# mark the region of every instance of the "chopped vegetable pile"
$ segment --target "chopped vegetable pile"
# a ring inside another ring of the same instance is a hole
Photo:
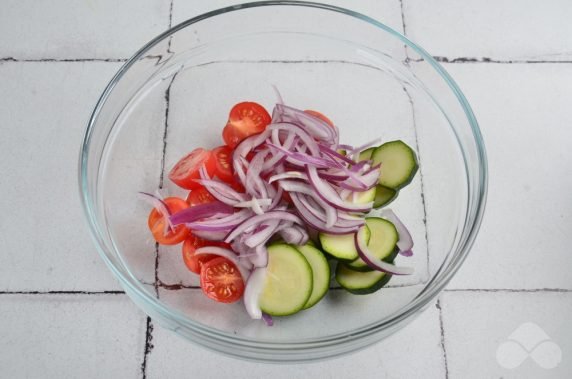
[[[335,278],[342,287],[354,294],[368,294],[376,291],[387,283],[392,275],[413,274],[412,268],[393,264],[397,255],[412,256],[413,241],[406,227],[390,209],[382,209],[379,217],[370,216],[371,211],[385,206],[396,198],[400,190],[413,179],[418,167],[415,151],[401,141],[391,141],[377,146],[379,139],[357,147],[339,143],[339,131],[333,122],[321,113],[309,110],[301,111],[280,103],[275,106],[271,117],[259,103],[243,102],[234,106],[222,134],[225,145],[209,150],[197,148],[181,159],[170,171],[169,178],[175,184],[190,191],[186,199],[141,193],[153,206],[148,219],[148,226],[158,244],[173,245],[182,243],[183,261],[190,271],[200,275],[201,288],[210,299],[229,304],[243,298],[247,312],[254,319],[263,319],[271,326],[271,316],[289,315],[317,304],[328,291],[330,280],[330,260],[337,260]]]

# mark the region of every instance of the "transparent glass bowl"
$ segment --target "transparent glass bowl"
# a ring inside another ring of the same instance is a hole
[[[400,329],[434,299],[458,269],[468,253],[479,228],[485,203],[487,183],[486,157],[478,125],[463,94],[445,70],[422,49],[386,25],[358,13],[328,5],[301,2],[271,1],[228,7],[193,18],[169,30],[146,45],[122,67],[101,96],[87,128],[80,157],[80,186],[84,208],[99,252],[132,299],[158,323],[203,346],[229,355],[260,361],[287,362],[309,361],[340,355],[369,345]],[[402,139],[418,152],[421,171],[391,206],[409,227],[415,242],[413,258],[398,257],[398,264],[415,267],[415,275],[393,278],[387,287],[367,297],[351,295],[331,284],[333,288],[318,305],[297,315],[276,319],[273,328],[248,318],[241,302],[229,305],[216,303],[204,297],[198,285],[198,278],[185,269],[179,247],[156,247],[145,224],[150,207],[136,196],[137,191],[152,192],[160,187],[163,194],[186,195],[169,182],[165,174],[180,157],[198,146],[213,147],[221,144],[221,132],[232,104],[247,100],[256,101],[271,109],[276,100],[272,85],[277,86],[287,104],[302,109],[315,109],[327,115],[341,129],[341,142],[358,145],[381,136],[383,140]]]

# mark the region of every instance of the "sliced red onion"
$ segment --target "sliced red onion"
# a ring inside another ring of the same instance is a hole
[[[249,165],[248,169],[246,173],[245,184],[245,188],[248,193],[253,196],[258,197],[267,197],[267,191],[265,186],[260,175],[262,170],[264,161],[269,152],[267,151],[261,151],[254,156]]]
[[[413,240],[409,231],[397,216],[391,209],[386,208],[381,211],[380,216],[388,220],[393,223],[397,230],[399,238],[397,245],[400,251],[405,252],[412,249],[414,245]]]
[[[287,179],[297,179],[308,180],[307,176],[303,173],[298,171],[289,171],[279,174],[277,174],[269,178],[268,183],[272,183],[278,180]]]
[[[411,250],[408,250],[404,251],[400,251],[399,254],[406,257],[409,257],[413,256],[413,251]]]
[[[277,123],[271,124],[266,129],[273,130],[283,130],[296,136],[300,139],[309,150],[311,155],[315,156],[319,156],[320,150],[319,146],[316,142],[304,129],[299,126],[295,124],[287,123]],[[273,143],[277,145],[275,140],[273,138]]]
[[[342,154],[341,154],[334,150],[328,147],[323,145],[319,145],[320,151],[321,151],[331,157],[345,162],[351,165],[355,165],[358,163],[353,160]]]
[[[265,228],[254,232],[251,236],[247,237],[244,241],[245,245],[251,248],[253,248],[264,243],[270,239],[274,233],[281,221],[280,219],[273,219],[275,220],[270,220],[259,226],[265,226]]]
[[[229,186],[224,183],[215,180],[201,179],[197,179],[196,182],[204,186],[210,194],[218,200],[226,204],[234,206],[237,202],[246,201],[246,196],[236,191]]]
[[[409,267],[397,266],[383,261],[375,256],[369,249],[367,245],[365,235],[366,231],[365,227],[361,227],[355,235],[355,242],[358,253],[361,259],[371,268],[375,270],[384,272],[389,274],[398,275],[409,275],[414,272],[413,268]]]
[[[303,224],[299,217],[289,212],[283,211],[272,211],[261,215],[257,215],[245,221],[230,232],[225,238],[225,242],[230,242],[239,235],[252,226],[257,225],[265,221],[275,219],[279,219],[287,221],[291,221],[299,224]]]
[[[272,115],[277,117],[277,120],[273,120],[273,122],[292,122],[303,127],[309,134],[317,138],[337,144],[337,133],[335,129],[331,127],[325,122],[319,118],[316,117],[297,109],[284,105],[277,104]]]
[[[266,145],[277,150],[287,156],[286,160],[289,162],[298,166],[311,165],[322,168],[331,168],[338,167],[333,161],[318,157],[311,156],[306,154],[294,152],[287,150],[282,147],[272,144],[268,144]]]
[[[234,263],[237,268],[241,274],[242,277],[245,282],[247,281],[250,275],[250,271],[245,267],[244,268],[244,263],[240,262],[236,254],[231,250],[220,247],[214,246],[205,246],[195,250],[195,255],[207,254],[211,254],[223,257]]]
[[[366,212],[370,211],[374,202],[370,202],[362,204],[356,204],[342,200],[337,192],[327,183],[320,178],[315,167],[310,166],[306,166],[307,174],[311,184],[320,197],[329,204],[341,210],[352,212]]]
[[[308,235],[306,231],[302,228],[296,225],[294,225],[280,230],[279,233],[286,243],[298,245],[304,245],[308,240]]]
[[[160,213],[163,218],[167,221],[165,225],[165,233],[169,228],[174,231],[174,226],[170,219],[171,214],[166,203],[158,196],[145,192],[139,192],[142,199],[148,202]]]
[[[275,93],[277,99],[277,103],[282,105],[284,104],[283,97],[282,98],[281,94],[276,85],[273,84],[271,85]]]
[[[342,171],[338,170],[331,170],[327,171],[321,171],[318,173],[321,178],[328,181],[332,182],[336,182],[343,181],[349,178],[349,176]]]
[[[252,263],[254,267],[266,267],[268,263],[268,253],[265,245],[263,244],[257,246],[254,250],[254,254],[251,254],[249,257],[250,262]]]
[[[266,268],[262,267],[255,269],[246,283],[244,294],[244,302],[247,312],[251,318],[256,319],[262,319],[262,312],[259,305],[259,299],[262,292],[264,288],[267,276]]]
[[[370,141],[365,144],[361,145],[350,150],[353,152],[362,152],[362,151],[375,145],[377,145],[381,143],[381,138],[377,138],[375,139]]]
[[[273,320],[271,316],[263,312],[262,313],[262,318],[266,325],[270,327],[273,326]]]
[[[209,203],[196,205],[192,207],[184,209],[170,216],[170,220],[173,225],[177,225],[187,223],[189,223],[212,216],[218,213],[232,214],[234,209],[230,206],[221,202],[216,201]]]
[[[252,199],[248,201],[243,201],[235,204],[232,206],[239,208],[246,208],[255,206],[256,204],[259,206],[268,206],[272,203],[272,199],[268,199],[266,198],[262,199],[252,198]]]
[[[193,231],[193,234],[198,237],[206,240],[213,241],[223,241],[225,237],[228,233],[226,232],[222,232],[218,231],[218,232],[205,231],[201,231],[197,230],[198,231]]]
[[[338,149],[349,151],[353,151],[354,149],[354,147],[350,145],[346,144],[340,144],[337,146],[337,150]]]
[[[304,196],[297,193],[292,193],[290,196],[296,208],[297,212],[304,221],[311,227],[321,232],[332,234],[346,234],[357,231],[358,227],[339,227],[335,226],[328,228],[325,221],[321,219],[317,215],[313,213],[312,209],[303,204],[301,199]]]

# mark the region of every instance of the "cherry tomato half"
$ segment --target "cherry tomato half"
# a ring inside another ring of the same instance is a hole
[[[223,257],[218,257],[207,262],[202,265],[200,277],[201,287],[206,296],[216,301],[226,303],[231,303],[240,299],[244,291],[245,285],[240,273],[235,264]]]
[[[327,123],[330,127],[334,127],[334,125],[332,121],[327,117],[321,113],[317,111],[311,110],[305,110],[304,112],[318,118]]]
[[[202,186],[198,183],[194,180],[200,178],[199,170],[204,165],[206,166],[206,170],[209,176],[212,176],[215,169],[215,162],[211,152],[201,148],[197,148],[180,160],[171,170],[168,177],[176,184],[181,187],[187,189],[192,189],[201,187]]]
[[[210,242],[190,234],[183,243],[182,248],[183,259],[185,264],[189,270],[197,274],[200,274],[202,265],[207,262],[217,257],[217,255],[209,254],[205,254],[195,255],[196,249],[209,245],[207,244]]]
[[[232,164],[232,157],[233,151],[230,147],[226,146],[221,146],[212,150],[215,163],[215,168],[214,175],[220,179],[226,182],[230,182],[234,181],[234,172]]]
[[[271,121],[271,117],[264,107],[257,103],[253,102],[243,102],[235,105],[230,112],[228,121],[223,131],[223,139],[228,146],[232,148],[236,147],[240,142],[251,135],[261,133]]]
[[[186,200],[189,205],[192,206],[209,203],[216,201],[216,200],[210,193],[207,189],[201,186],[200,188],[193,189],[188,195]]]
[[[174,245],[183,241],[189,232],[185,225],[178,225],[172,230],[169,228],[165,229],[166,223],[167,222],[161,213],[154,208],[150,213],[148,219],[148,226],[158,244],[169,245]],[[188,208],[188,204],[182,199],[174,197],[164,198],[164,201],[170,213],[172,214],[182,210]]]

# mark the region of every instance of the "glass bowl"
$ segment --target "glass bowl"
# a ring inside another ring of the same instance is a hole
[[[487,184],[486,155],[477,122],[463,94],[449,75],[428,53],[391,28],[362,14],[329,5],[289,1],[268,1],[234,6],[210,12],[181,23],[148,43],[119,70],[97,103],[84,137],[80,159],[80,186],[83,205],[99,253],[130,296],[155,322],[202,346],[232,356],[261,361],[297,362],[328,358],[360,349],[385,337],[407,324],[440,293],[465,259],[477,233],[484,210]],[[221,144],[221,132],[232,104],[247,100],[256,101],[271,109],[277,100],[272,85],[278,87],[286,104],[303,109],[317,109],[335,122],[340,129],[342,143],[358,145],[380,136],[383,140],[402,139],[417,151],[421,168],[413,181],[390,206],[410,228],[415,242],[413,258],[398,257],[398,263],[416,268],[412,276],[392,278],[387,287],[367,296],[350,295],[333,283],[328,295],[315,307],[289,317],[276,318],[273,328],[248,317],[241,302],[221,305],[203,296],[196,275],[185,269],[179,247],[156,246],[145,224],[150,207],[135,194],[143,191],[186,196],[164,175],[181,156],[199,146],[214,147]]]

